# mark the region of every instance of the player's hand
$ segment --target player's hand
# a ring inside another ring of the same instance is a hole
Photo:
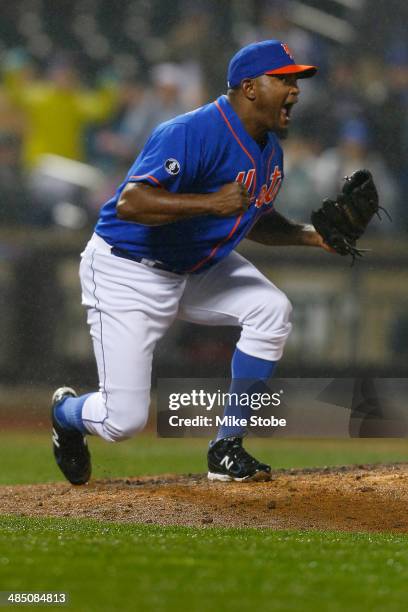
[[[301,244],[308,246],[318,247],[323,249],[330,253],[337,253],[334,249],[326,243],[322,237],[318,232],[314,230],[313,226],[309,225],[305,225],[302,234],[302,239]]]
[[[247,189],[241,184],[237,182],[233,182],[226,184],[217,192],[212,195],[212,214],[224,217],[240,215],[248,209],[250,202],[250,196]]]

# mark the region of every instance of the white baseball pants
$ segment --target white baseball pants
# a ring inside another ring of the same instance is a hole
[[[99,374],[99,391],[90,395],[84,403],[82,417],[87,431],[110,441],[125,440],[144,428],[148,417],[153,353],[157,342],[176,318],[205,325],[227,325],[240,326],[242,330],[237,346],[242,352],[267,360],[279,360],[291,328],[289,320],[291,306],[286,296],[243,257],[235,252],[208,270],[200,274],[183,276],[154,268],[113,255],[108,244],[95,233],[82,254],[80,273],[83,304],[87,307],[89,325]]]

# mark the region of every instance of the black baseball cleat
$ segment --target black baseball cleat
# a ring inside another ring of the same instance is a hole
[[[214,443],[208,450],[208,479],[220,481],[267,481],[271,479],[271,467],[258,461],[247,452],[243,447],[241,437],[228,437],[220,440]]]
[[[86,483],[90,479],[91,473],[91,459],[87,444],[86,437],[80,431],[61,427],[57,422],[55,416],[55,408],[62,400],[68,397],[77,397],[76,391],[69,387],[59,387],[53,395],[51,413],[53,431],[52,432],[53,450],[56,461],[59,467],[69,482],[74,485],[81,485]]]

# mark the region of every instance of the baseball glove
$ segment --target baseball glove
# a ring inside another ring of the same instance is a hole
[[[325,199],[319,209],[311,213],[311,221],[316,230],[322,237],[324,241],[340,255],[351,255],[354,264],[356,257],[361,257],[364,251],[356,247],[356,242],[364,233],[373,216],[377,214],[381,220],[379,211],[384,209],[379,206],[378,194],[371,173],[365,169],[355,171],[350,177],[345,177],[345,182],[341,192],[335,200]]]

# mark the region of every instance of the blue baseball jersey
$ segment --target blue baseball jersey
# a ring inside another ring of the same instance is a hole
[[[160,262],[176,271],[186,273],[198,273],[215,264],[228,255],[248,233],[260,216],[270,212],[283,179],[283,154],[278,140],[274,133],[269,133],[266,146],[262,149],[248,133],[226,97],[222,96],[214,102],[159,125],[153,132],[113,197],[103,206],[95,230],[108,244],[126,251],[130,255]],[[119,219],[116,213],[116,205],[123,189],[130,182],[141,182],[173,192],[202,194],[216,192],[224,185],[234,181],[241,182],[246,186],[251,196],[250,205],[247,211],[235,217],[223,217],[212,215],[204,215],[161,225],[149,226]]]

